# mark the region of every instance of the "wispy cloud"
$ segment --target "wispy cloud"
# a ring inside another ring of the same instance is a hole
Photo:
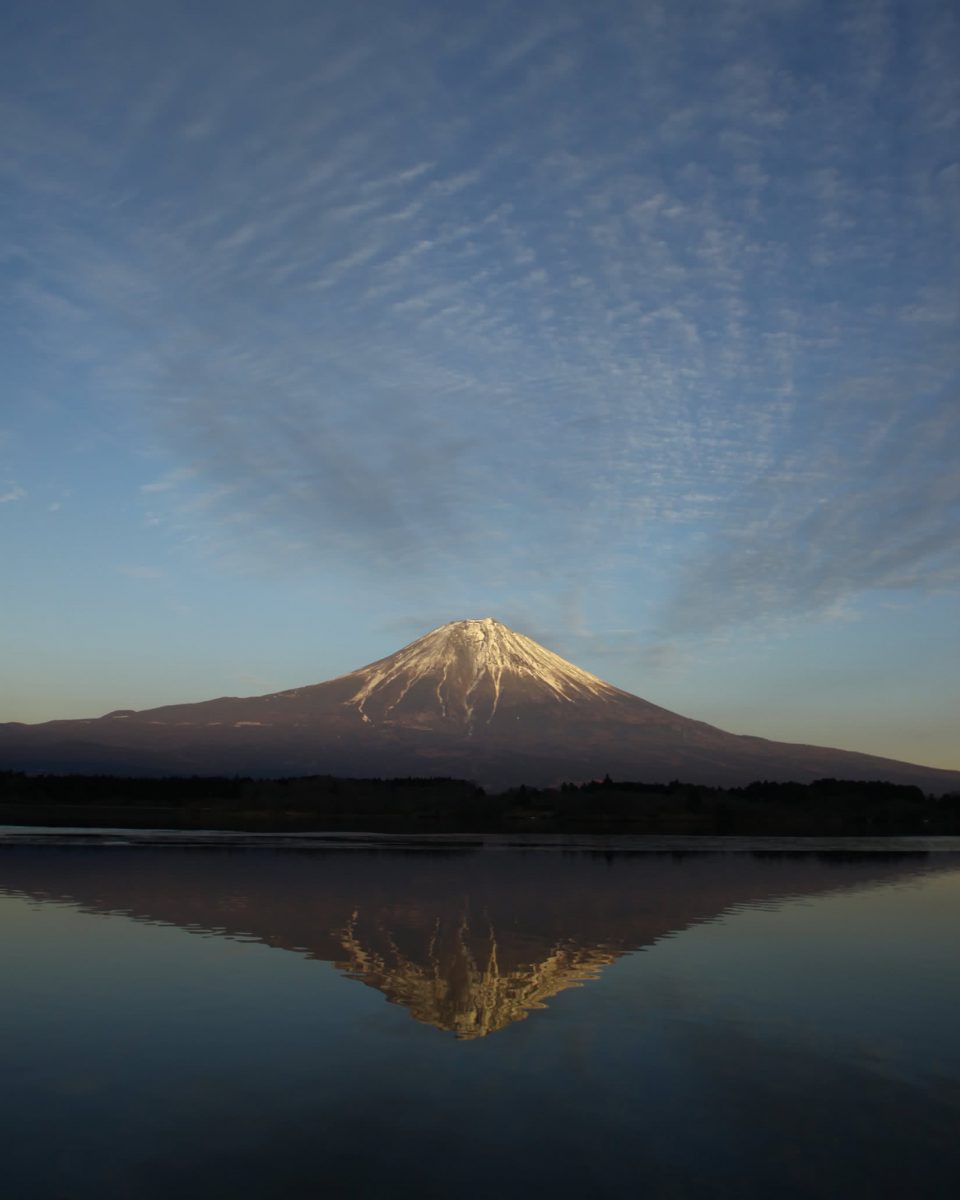
[[[19,501],[27,496],[27,491],[18,484],[13,481],[7,481],[5,485],[0,485],[0,503],[9,503]]]
[[[937,590],[960,583],[960,474],[953,468],[960,445],[960,409],[947,409],[913,415],[901,411],[877,422],[871,437],[869,420],[864,418],[854,443],[840,420],[829,421],[806,441],[802,451],[753,482],[739,499],[739,521],[727,521],[709,547],[686,562],[663,622],[663,630],[672,637],[772,621],[807,612],[827,612],[859,594],[878,589]],[[883,394],[885,380],[877,377],[875,396]]]
[[[912,38],[894,51],[894,29],[885,6],[841,5],[820,31],[829,56],[808,45],[806,5],[737,0],[693,22],[688,5],[557,6],[464,14],[441,4],[383,9],[376,25],[344,3],[254,24],[223,52],[195,14],[176,30],[157,13],[114,24],[103,12],[81,31],[68,59],[51,43],[46,84],[6,108],[6,178],[25,204],[6,248],[19,264],[15,291],[35,345],[94,374],[107,403],[140,413],[173,460],[192,464],[141,486],[197,546],[221,560],[378,575],[392,586],[533,597],[539,585],[561,595],[616,578],[619,595],[639,586],[668,595],[654,621],[665,640],[826,608],[866,588],[943,586],[954,574],[956,339],[956,88],[947,50],[957,37],[947,13],[911,20]]]

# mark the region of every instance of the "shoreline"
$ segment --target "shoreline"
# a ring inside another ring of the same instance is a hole
[[[539,851],[646,854],[723,853],[774,854],[901,854],[960,853],[960,836],[873,836],[651,835],[590,833],[568,834],[464,832],[460,833],[397,833],[356,830],[331,830],[303,832],[264,832],[212,829],[133,828],[118,826],[67,826],[11,825],[0,822],[0,849],[20,847],[103,848],[119,847],[225,849],[355,850],[436,851],[447,853],[487,851]]]

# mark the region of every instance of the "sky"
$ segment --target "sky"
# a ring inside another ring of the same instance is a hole
[[[0,720],[41,720],[295,687],[358,668],[448,620],[492,615],[620,687],[721,728],[960,767],[960,691],[960,12],[951,0],[529,0],[519,3],[448,0],[274,0],[6,0],[0,45]]]

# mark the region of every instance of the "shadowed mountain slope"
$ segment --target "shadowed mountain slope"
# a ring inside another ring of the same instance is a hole
[[[95,719],[0,725],[0,767],[7,769],[142,774],[204,774],[392,776],[455,776],[497,788],[523,783],[539,786],[603,777],[659,782],[677,778],[696,783],[734,785],[764,779],[808,782],[818,778],[881,779],[940,793],[960,787],[960,774],[851,752],[736,735],[674,713],[610,685],[491,618],[453,622],[435,630],[388,657],[328,682],[256,697],[219,699],[140,711],[122,710]]]

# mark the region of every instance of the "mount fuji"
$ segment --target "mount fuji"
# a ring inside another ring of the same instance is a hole
[[[602,777],[660,782],[674,780],[730,786],[760,779],[805,782],[827,777],[910,783],[939,794],[960,787],[960,773],[851,752],[740,735],[677,714],[609,684],[490,617],[444,624],[389,656],[343,676],[314,685],[248,698],[229,697],[138,711],[121,709],[97,718],[0,725],[0,768],[31,771],[161,775],[247,774],[261,776],[328,774],[358,777],[455,776],[495,788],[523,783],[537,786]]]

